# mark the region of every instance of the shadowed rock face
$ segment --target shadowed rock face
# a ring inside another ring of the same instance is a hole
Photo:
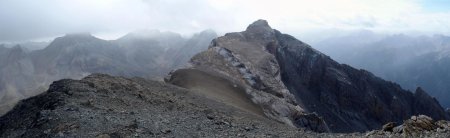
[[[400,34],[387,35],[379,34],[366,30],[361,30],[345,35],[340,35],[316,42],[313,42],[313,47],[328,55],[337,61],[348,64],[356,68],[362,68],[384,79],[398,83],[403,89],[414,90],[419,86],[423,88],[430,96],[436,97],[442,106],[446,108],[450,107],[450,84],[450,75],[448,72],[450,69],[450,37],[443,35],[435,35],[429,36],[425,35],[415,36]]]
[[[340,64],[306,44],[289,35],[283,34],[271,28],[265,20],[259,20],[251,24],[244,32],[229,33],[213,40],[208,50],[198,54],[191,59],[192,69],[199,70],[222,77],[244,88],[247,95],[252,102],[259,106],[267,117],[298,127],[305,127],[312,130],[322,132],[330,130],[334,132],[346,132],[365,131],[379,128],[387,122],[400,122],[415,114],[424,114],[436,119],[448,119],[448,116],[438,102],[419,89],[415,94],[405,90],[395,83],[385,81],[364,70],[358,70],[346,65]],[[175,72],[167,79],[169,83],[172,78],[181,77]]]
[[[280,64],[282,80],[289,89],[291,93],[295,94],[298,101],[302,103],[304,109],[310,112],[315,112],[322,116],[333,131],[339,132],[364,131],[378,128],[383,124],[391,121],[400,122],[412,115],[419,114],[425,114],[437,119],[448,119],[448,115],[444,111],[437,101],[432,98],[419,88],[414,94],[401,88],[401,87],[394,83],[385,81],[364,70],[358,70],[346,65],[340,64],[314,49],[290,36],[279,33],[276,34],[280,45],[277,51],[277,58]]]

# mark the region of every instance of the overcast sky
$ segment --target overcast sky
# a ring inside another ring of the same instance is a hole
[[[298,34],[325,29],[340,29],[344,30],[363,29],[400,33],[405,32],[418,31],[432,34],[435,33],[450,34],[450,0],[0,0],[0,42],[20,41],[56,37],[67,33],[88,32],[101,36],[113,38],[134,30],[143,29],[158,29],[164,31],[178,32],[186,35],[206,29],[212,29],[220,33],[243,30],[250,23],[258,19],[266,19],[272,27],[288,33]]]

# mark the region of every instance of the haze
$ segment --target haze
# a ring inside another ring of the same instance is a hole
[[[1,0],[0,5],[0,42],[12,42],[32,40],[50,40],[56,36],[60,36],[67,33],[88,32],[105,39],[114,39],[130,31],[142,29],[156,29],[177,32],[187,35],[206,29],[213,29],[220,34],[240,30],[249,23],[257,19],[267,19],[274,28],[300,37],[309,32],[317,32],[321,30],[335,29],[340,30],[353,30],[364,29],[381,32],[401,33],[418,32],[425,34],[449,34],[450,15],[449,2],[444,0],[342,0],[317,0],[313,1],[305,0],[298,0],[294,1],[288,0],[248,0],[244,1],[232,0],[225,1],[209,0],[87,0],[66,0],[62,1],[56,0]]]

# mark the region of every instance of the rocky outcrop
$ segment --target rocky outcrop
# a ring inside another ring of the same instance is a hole
[[[403,89],[397,84],[383,80],[364,70],[358,70],[346,65],[338,63],[327,56],[289,35],[280,32],[271,28],[265,20],[259,20],[248,26],[244,32],[229,33],[212,41],[209,49],[192,57],[189,69],[197,70],[224,78],[230,82],[243,87],[248,98],[262,109],[267,117],[298,127],[305,127],[312,130],[322,132],[330,130],[334,132],[347,132],[364,131],[376,129],[388,122],[401,122],[413,114],[425,114],[437,119],[445,119],[449,118],[439,103],[420,89],[414,94]],[[172,83],[173,78],[184,78],[188,81],[189,77],[175,75],[177,70],[165,80]]]
[[[435,121],[430,117],[424,115],[421,115],[417,116],[413,116],[409,119],[405,120],[403,124],[397,126],[393,126],[396,124],[391,123],[385,124],[381,130],[372,131],[366,134],[366,136],[395,136],[418,137],[448,137],[450,132],[450,121],[443,120],[437,121]]]

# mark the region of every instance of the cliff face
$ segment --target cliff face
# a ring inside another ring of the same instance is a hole
[[[267,117],[298,127],[305,127],[315,131],[350,132],[370,130],[380,128],[382,124],[392,121],[400,122],[416,114],[425,114],[437,119],[448,119],[448,116],[438,102],[420,90],[414,94],[403,89],[395,83],[385,81],[364,70],[358,70],[346,65],[340,64],[306,44],[290,36],[273,29],[263,20],[259,20],[251,24],[244,32],[229,33],[212,41],[209,49],[191,58],[191,69],[214,75],[225,79],[236,86],[242,87],[247,98],[260,107]],[[200,85],[203,81],[193,82],[189,86],[172,81],[176,78],[191,81],[190,76],[175,72],[165,80],[174,84],[184,87],[191,88]],[[214,95],[214,90],[209,93]]]

